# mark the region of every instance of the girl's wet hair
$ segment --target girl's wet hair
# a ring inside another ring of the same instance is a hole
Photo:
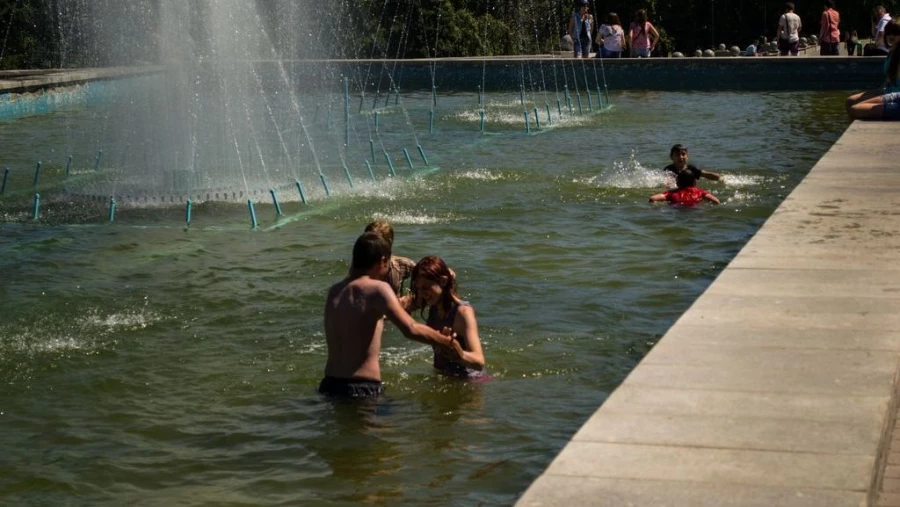
[[[696,185],[696,179],[694,175],[691,171],[685,170],[678,173],[676,177],[676,184],[679,189],[692,187],[692,186]]]
[[[418,294],[416,294],[416,281],[421,277],[434,282],[440,285],[443,291],[440,306],[448,310],[452,304],[454,296],[458,297],[456,290],[456,282],[455,277],[446,264],[440,257],[434,256],[426,256],[419,261],[412,270],[411,279],[412,281],[411,285],[414,298],[418,299]],[[446,282],[441,285],[441,278],[446,277]]]
[[[618,15],[614,12],[610,12],[608,15],[607,20],[607,24],[611,26],[616,25],[621,25],[621,23]]]

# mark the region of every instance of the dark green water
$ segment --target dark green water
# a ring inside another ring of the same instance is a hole
[[[0,498],[4,505],[510,505],[675,320],[708,285],[844,130],[843,93],[640,93],[613,93],[614,109],[538,135],[520,134],[517,115],[489,125],[490,136],[478,136],[473,95],[441,97],[437,135],[428,136],[424,113],[430,96],[406,97],[419,138],[438,172],[365,186],[310,206],[315,211],[278,230],[250,232],[245,205],[198,205],[190,230],[183,228],[183,209],[122,209],[114,224],[103,223],[106,214],[48,195],[48,212],[58,219],[31,224],[24,204],[0,198],[0,375]],[[372,217],[387,217],[396,227],[395,253],[414,258],[438,253],[458,272],[461,292],[476,308],[492,382],[474,385],[440,378],[430,370],[430,350],[388,330],[381,363],[389,394],[375,406],[329,403],[314,394],[326,359],[321,314],[324,292],[346,272],[352,242]],[[23,166],[55,158],[58,173],[64,145],[81,135],[71,126],[109,121],[96,111],[72,111],[0,124],[4,164]],[[702,183],[724,201],[722,206],[686,210],[648,205],[645,198],[665,185],[660,171],[674,142],[687,143],[693,163],[723,173],[726,183]],[[260,222],[272,224],[272,206],[259,206]],[[516,104],[517,95],[490,97],[494,103]],[[77,224],[65,220],[67,206],[79,209]],[[285,212],[298,213],[299,203],[285,203]]]

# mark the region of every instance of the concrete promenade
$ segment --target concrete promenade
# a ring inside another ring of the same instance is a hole
[[[900,437],[891,449],[891,435],[897,410],[898,362],[900,355],[900,158],[896,153],[900,123],[854,122],[742,250],[579,431],[517,503],[518,507],[596,505],[623,506],[900,506]]]

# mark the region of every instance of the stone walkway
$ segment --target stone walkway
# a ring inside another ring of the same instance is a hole
[[[590,505],[629,506],[825,506],[900,505],[900,436],[895,451],[888,453],[896,411],[900,336],[900,158],[896,153],[900,123],[855,123],[850,127],[735,258],[589,420],[520,499],[517,506]]]

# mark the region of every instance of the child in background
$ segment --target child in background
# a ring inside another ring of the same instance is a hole
[[[704,200],[711,202],[715,204],[720,204],[720,200],[716,197],[707,191],[696,187],[696,179],[692,172],[688,171],[682,171],[676,175],[677,190],[669,190],[654,195],[649,198],[649,202],[659,202],[666,201],[674,205],[691,206],[695,205]]]
[[[664,171],[669,172],[676,176],[683,171],[688,171],[693,174],[696,179],[704,178],[715,181],[719,181],[722,179],[719,174],[702,170],[693,165],[688,164],[688,150],[683,144],[675,144],[670,150],[670,157],[672,163],[664,168]]]
[[[433,366],[443,374],[450,376],[471,379],[485,377],[485,360],[480,341],[474,308],[467,302],[462,300],[456,292],[456,278],[454,273],[440,257],[428,256],[420,260],[415,266],[412,272],[412,301],[407,303],[407,308],[429,308],[426,326],[439,331],[445,328],[451,328],[456,335],[450,346],[455,350],[455,357],[438,347],[433,347],[434,353]]]
[[[388,271],[384,281],[390,285],[397,296],[401,295],[403,281],[410,278],[415,262],[411,259],[404,257],[392,255]],[[381,219],[376,219],[365,227],[364,232],[375,232],[381,235],[387,242],[392,247],[394,239],[394,231],[391,225],[387,220]]]

